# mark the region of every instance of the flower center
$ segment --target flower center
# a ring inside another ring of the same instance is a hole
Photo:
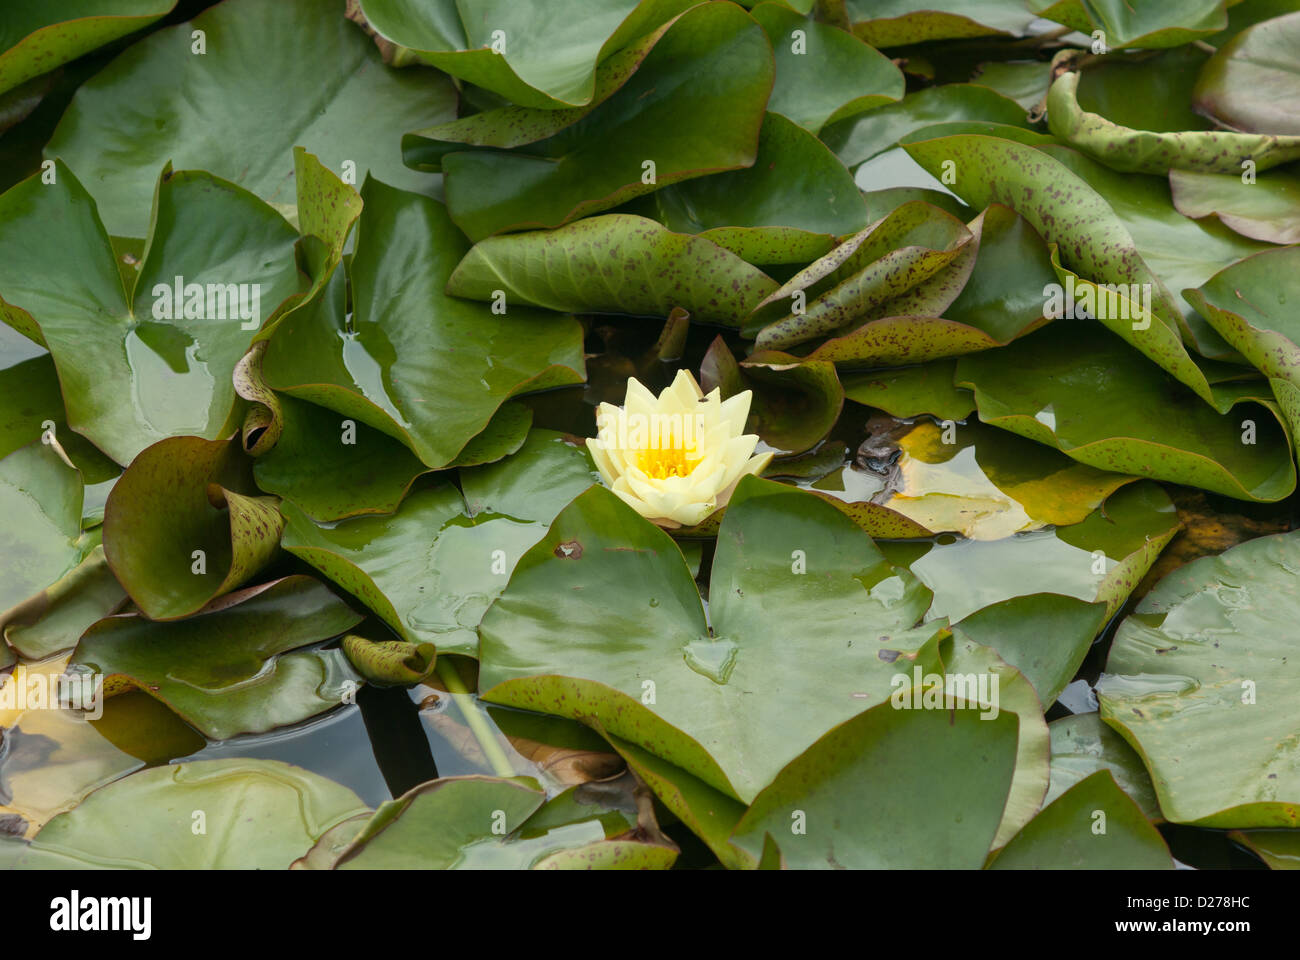
[[[638,453],[637,463],[640,469],[649,477],[655,479],[665,479],[669,477],[684,477],[689,475],[700,459],[688,457],[688,453],[693,452],[679,447],[644,449]]]

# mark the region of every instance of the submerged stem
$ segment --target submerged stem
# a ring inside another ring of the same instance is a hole
[[[517,775],[478,704],[468,691],[458,671],[450,659],[439,656],[436,666],[437,672],[479,744],[495,775],[502,777],[512,777]]]

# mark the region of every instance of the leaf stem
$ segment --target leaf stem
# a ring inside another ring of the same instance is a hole
[[[476,739],[495,775],[501,777],[515,777],[516,773],[474,697],[470,694],[453,662],[448,657],[437,657],[436,669],[438,674]]]

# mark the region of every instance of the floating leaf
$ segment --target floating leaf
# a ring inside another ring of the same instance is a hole
[[[436,2],[401,2],[397,0],[362,0],[360,6],[366,22],[384,38],[408,50],[418,59],[460,79],[528,107],[553,109],[586,104],[596,95],[596,67],[605,57],[691,6],[690,0],[605,0],[548,7],[543,17],[507,0],[472,0],[452,6]]]
[[[1195,560],[1173,572],[1147,594],[1117,631],[1098,691],[1102,719],[1116,728],[1138,751],[1151,774],[1162,811],[1170,821],[1218,827],[1295,827],[1300,817],[1300,778],[1288,759],[1286,746],[1295,733],[1291,708],[1300,687],[1295,671],[1292,593],[1286,588],[1300,568],[1300,535],[1286,534],[1250,540],[1217,556]]]
[[[1300,158],[1300,136],[1280,136],[1220,131],[1154,132],[1134,129],[1115,123],[1100,115],[1083,111],[1077,100],[1079,73],[1066,72],[1053,83],[1047,102],[1049,126],[1053,134],[1116,171],[1164,174],[1173,169],[1210,173],[1240,173],[1247,163],[1260,171]]]
[[[1272,501],[1286,497],[1296,486],[1289,441],[1272,410],[1255,405],[1260,393],[1243,386],[1237,390],[1244,406],[1222,414],[1199,402],[1185,389],[1101,327],[1087,321],[1057,322],[1004,348],[962,358],[957,365],[956,383],[974,389],[981,420],[1057,448],[1074,459],[1100,469],[1197,486],[1241,499]],[[1243,415],[1255,424],[1256,443],[1243,443]]]
[[[614,94],[571,126],[523,151],[467,151],[448,153],[442,159],[448,210],[459,227],[475,241],[503,231],[557,227],[679,181],[711,173],[747,167],[753,163],[765,105],[773,80],[772,50],[761,27],[736,5],[700,4],[678,17],[631,76]]]
[[[757,157],[750,168],[690,180],[661,189],[654,196],[661,220],[674,231],[701,235],[753,264],[804,263],[828,253],[840,235],[854,233],[867,225],[865,203],[848,170],[816,137],[779,114],[768,112],[762,126]]]
[[[448,295],[486,301],[504,294],[508,310],[518,310],[515,304],[564,311],[667,316],[675,307],[685,309],[696,321],[734,326],[777,286],[764,272],[707,239],[676,233],[651,220],[627,214],[610,214],[582,220],[559,229],[490,238],[473,245],[446,282]]]
[[[1289,168],[1284,170],[1273,170],[1253,182],[1243,182],[1240,175],[1200,173],[1178,170],[1170,171],[1170,186],[1173,203],[1180,213],[1195,220],[1214,215],[1226,226],[1245,237],[1281,244],[1300,243],[1300,174]]]
[[[504,401],[522,392],[581,381],[583,368],[579,325],[570,317],[543,314],[511,304],[506,314],[442,294],[448,277],[469,247],[440,203],[369,180],[361,191],[365,204],[350,273],[354,314],[345,316],[341,286],[326,290],[311,306],[285,317],[272,335],[262,361],[262,375],[270,388],[333,410],[401,441],[428,467],[440,469],[456,459],[472,439],[485,430]]]
[[[949,39],[1022,35],[1034,17],[1027,10],[1023,0],[946,0],[926,0],[923,4],[909,0],[848,0],[845,6],[855,34],[874,46],[885,47]]]
[[[1281,870],[1300,869],[1300,832],[1292,830],[1259,830],[1257,831],[1232,831],[1229,835],[1232,839],[1246,846],[1266,863],[1272,870]]]
[[[593,483],[593,469],[585,448],[572,447],[550,431],[535,431],[519,454],[493,465],[463,472],[464,497],[451,483],[429,486],[410,494],[393,515],[359,518],[331,524],[317,524],[290,503],[280,505],[286,521],[283,548],[307,561],[363,602],[410,644],[434,644],[440,652],[478,656],[478,639],[475,630],[485,610],[506,585],[518,560],[545,532],[545,527],[564,504]]]
[[[1109,770],[1100,770],[1076,784],[1044,808],[996,857],[991,865],[992,869],[1173,869],[1174,865],[1167,846],[1159,833],[1133,801],[1119,788]]]
[[[0,37],[0,94],[10,90],[29,79],[43,74],[113,41],[146,27],[171,11],[177,0],[126,0],[108,5],[91,0],[56,0],[29,7],[17,7],[8,11]]]
[[[342,15],[333,0],[233,0],[144,38],[81,86],[45,150],[48,157],[61,157],[90,184],[103,222],[112,236],[146,236],[148,205],[158,170],[169,160],[179,169],[201,169],[236,183],[270,203],[294,202],[294,146],[302,145],[328,168],[342,173],[345,161],[352,163],[357,183],[370,173],[402,189],[430,190],[430,178],[402,166],[390,132],[427,126],[452,117],[457,97],[447,78],[427,71],[393,71],[383,65],[372,43]],[[193,52],[194,30],[203,31],[205,51],[201,57]],[[250,124],[250,117],[280,116],[282,122]],[[322,65],[327,64],[335,82],[323,82]],[[291,116],[282,114],[284,104],[295,104]]]
[[[151,694],[211,739],[226,739],[241,733],[259,733],[298,722],[338,706],[348,689],[355,690],[356,679],[339,650],[301,649],[337,636],[357,625],[362,618],[317,581],[305,576],[294,576],[231,594],[200,614],[179,623],[156,623],[138,615],[106,618],[85,633],[72,657],[73,669],[103,677],[106,697],[137,688]]]
[[[1294,308],[1287,305],[1288,296],[1294,298],[1300,278],[1295,272],[1300,260],[1300,247],[1291,246],[1254,255],[1225,268],[1198,289],[1184,291],[1184,295],[1221,335],[1269,378],[1275,396],[1293,431],[1300,427],[1300,374],[1295,369],[1300,356],[1300,330],[1295,329]]]
[[[972,710],[896,709],[893,704],[881,704],[836,726],[798,755],[754,801],[737,826],[731,841],[756,861],[761,856],[765,836],[778,844],[784,866],[796,869],[978,869],[985,860],[1003,812],[1016,760],[1017,716],[1006,711],[990,721]],[[807,831],[790,836],[796,821]]]
[[[784,116],[815,134],[826,124],[901,98],[904,92],[904,78],[897,66],[867,43],[828,24],[804,17],[780,3],[766,2],[755,5],[751,14],[763,27],[772,45],[776,58],[776,78],[768,110]]]
[[[241,758],[191,762],[145,770],[97,790],[73,810],[55,817],[36,835],[31,851],[75,857],[79,866],[172,869],[284,869],[333,826],[366,810],[357,795],[342,785],[286,763],[274,760]],[[206,832],[195,834],[192,813],[202,810]]]
[[[434,669],[436,649],[433,644],[414,644],[398,640],[376,641],[354,634],[343,637],[341,646],[351,664],[367,679],[377,683],[406,685],[418,683],[429,677]]]
[[[1108,770],[1118,784],[1149,820],[1159,822],[1163,819],[1150,778],[1139,755],[1112,729],[1101,721],[1098,714],[1094,712],[1064,717],[1049,724],[1052,746],[1051,781],[1044,805],[1050,804],[1068,789],[1100,770]]]
[[[127,464],[144,448],[165,437],[191,433],[213,439],[233,429],[235,394],[229,376],[255,330],[300,284],[293,251],[298,235],[280,215],[246,191],[204,173],[164,171],[158,185],[149,243],[133,298],[124,293],[109,238],[96,215],[94,204],[72,172],[57,161],[53,185],[32,177],[0,197],[0,295],[10,306],[0,308],[6,322],[50,348],[62,387],[70,426],[120,463]]]
[[[581,719],[678,765],[724,793],[750,800],[793,757],[834,724],[885,698],[898,659],[927,666],[937,663],[937,628],[912,629],[929,600],[908,575],[887,565],[860,530],[833,508],[797,490],[747,477],[738,487],[722,523],[711,579],[710,630],[688,569],[670,538],[601,487],[590,489],[561,512],[544,538],[521,560],[509,585],[481,623],[481,686],[485,700]],[[817,576],[800,576],[798,549]],[[791,698],[807,705],[796,717],[785,708]],[[796,642],[778,623],[802,625]],[[553,600],[558,593],[568,598],[560,618]]]
[[[923,202],[909,203],[845,241],[766,297],[746,323],[745,332],[757,331],[756,347],[776,351],[843,329],[870,316],[872,312],[922,282],[953,261],[971,239],[971,232],[950,214]],[[782,318],[765,323],[772,314]]]
[[[965,420],[975,409],[974,397],[971,391],[952,385],[956,366],[955,359],[935,361],[921,365],[863,373],[849,374],[841,378],[847,399],[880,409],[898,418],[905,418],[928,414],[952,421]]]
[[[1198,111],[1230,129],[1271,135],[1300,135],[1300,72],[1294,54],[1300,39],[1300,10],[1249,26],[1223,45],[1202,69],[1193,92],[1193,104]]]
[[[847,167],[853,168],[896,145],[905,136],[919,129],[950,121],[983,121],[1026,127],[1025,109],[1016,102],[981,84],[945,84],[911,93],[897,103],[880,106],[828,125],[821,133],[821,138]]]
[[[1156,49],[1179,46],[1221,31],[1229,24],[1223,0],[1186,0],[1174,6],[1156,3],[1133,3],[1126,0],[1030,0],[1028,5],[1035,13],[1089,35],[1100,30],[1107,50],[1126,48]]]
[[[96,545],[76,567],[16,608],[1,616],[4,639],[27,660],[42,660],[73,647],[88,626],[120,609],[128,598],[108,566],[102,545]]]
[[[274,556],[283,524],[273,499],[256,495],[239,452],[237,439],[209,441],[194,437],[176,437],[154,444],[137,457],[116,485],[105,508],[104,549],[110,568],[143,613],[154,620],[170,620],[186,617],[248,579]]]

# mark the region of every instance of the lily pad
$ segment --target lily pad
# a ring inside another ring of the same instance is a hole
[[[366,205],[358,226],[357,248],[349,270],[354,314],[344,315],[342,288],[326,289],[311,305],[284,318],[271,336],[262,363],[263,378],[270,388],[327,408],[396,438],[432,469],[452,463],[508,399],[520,393],[582,380],[581,330],[574,318],[540,313],[511,303],[503,315],[486,305],[468,303],[442,294],[446,281],[469,247],[440,203],[369,180],[361,192]]]
[[[1119,784],[1149,820],[1160,823],[1163,819],[1152,783],[1141,758],[1112,728],[1103,723],[1096,712],[1065,716],[1048,725],[1052,744],[1051,781],[1044,805],[1048,805],[1077,783],[1101,770],[1108,770]]]
[[[1170,172],[1170,186],[1173,203],[1180,213],[1195,220],[1214,215],[1226,226],[1242,236],[1280,244],[1300,243],[1300,174],[1291,168],[1274,170],[1247,184],[1238,174],[1212,174],[1175,170]]]
[[[73,647],[88,626],[116,611],[127,602],[127,595],[108,566],[102,545],[96,545],[77,566],[16,608],[0,616],[4,639],[27,660],[42,660]]]
[[[1179,46],[1213,34],[1229,26],[1224,0],[1185,0],[1176,5],[1143,3],[1137,4],[1120,0],[1029,0],[1028,7],[1042,17],[1056,21],[1088,35],[1101,30],[1107,51],[1125,48],[1159,49]]]
[[[171,869],[285,869],[331,827],[366,810],[358,797],[346,787],[290,764],[272,760],[239,758],[192,762],[144,770],[95,791],[75,809],[54,818],[35,837],[31,850],[77,858],[78,866]]]
[[[903,98],[904,79],[898,67],[871,45],[831,25],[800,15],[781,3],[766,2],[755,5],[751,15],[762,25],[770,40],[776,57],[776,79],[768,110],[784,116],[815,134],[828,123]]]
[[[958,361],[956,383],[974,389],[981,420],[1057,448],[1079,462],[1106,470],[1196,486],[1245,500],[1273,501],[1288,496],[1295,486],[1291,447],[1275,413],[1255,403],[1260,392],[1239,388],[1243,403],[1228,413],[1216,412],[1105,329],[1088,321],[1062,321],[998,350],[965,357]],[[1243,417],[1255,425],[1253,431],[1243,427]]]
[[[177,0],[123,0],[109,4],[87,0],[56,0],[37,5],[16,7],[8,11],[0,33],[0,93],[7,92],[25,82],[113,41],[146,27],[171,11]]]
[[[920,365],[845,375],[841,378],[846,399],[880,409],[898,418],[907,418],[929,413],[943,420],[963,421],[976,409],[972,391],[956,387],[953,382],[957,361],[948,359]]]
[[[1202,69],[1193,92],[1193,103],[1197,110],[1229,129],[1275,135],[1300,135],[1300,68],[1295,61],[1294,52],[1300,40],[1300,10],[1269,19],[1246,28],[1221,47]]]
[[[518,310],[517,305],[563,311],[667,316],[675,307],[685,309],[696,321],[734,326],[777,287],[775,281],[737,255],[706,239],[672,231],[653,220],[622,213],[588,218],[553,231],[531,232],[482,240],[467,252],[446,283],[448,295],[486,301],[504,295],[507,310]]]
[[[929,599],[907,573],[888,566],[858,527],[831,506],[789,487],[747,476],[736,489],[723,521],[714,561],[708,625],[687,565],[669,537],[603,488],[589,489],[561,512],[544,538],[521,560],[508,587],[480,624],[481,654],[480,688],[485,700],[572,717],[649,750],[730,795],[749,801],[794,757],[831,726],[886,698],[896,659],[927,666],[937,663],[938,626],[913,629]],[[808,706],[796,716],[785,708],[791,697]],[[568,597],[561,620],[553,603],[557,592]],[[800,638],[794,640],[780,624],[801,624]],[[805,578],[800,563],[823,573]],[[799,665],[817,662],[816,674]]]
[[[81,534],[82,486],[79,474],[59,457],[53,446],[37,442],[12,452],[0,462],[0,513],[6,518],[0,537],[0,555],[3,559],[3,574],[0,578],[0,625],[25,612],[22,605],[73,571],[98,544],[98,534]]]
[[[155,444],[136,458],[109,495],[103,529],[105,554],[110,568],[143,613],[154,620],[170,620],[186,617],[251,577],[275,555],[283,523],[272,498],[257,495],[235,436],[228,440],[209,441],[194,437],[176,437]],[[157,496],[160,488],[169,491],[165,497]]]
[[[78,644],[70,668],[103,677],[105,697],[138,688],[157,698],[207,736],[220,741],[242,733],[259,733],[306,719],[340,705],[347,690],[355,690],[359,679],[339,650],[302,649],[337,636],[357,625],[362,618],[318,581],[306,576],[294,576],[233,593],[199,614],[180,623],[156,623],[136,614],[105,619],[87,631]]]
[[[1050,869],[1067,870],[1090,869],[1174,869],[1166,842],[1130,797],[1121,790],[1108,770],[1100,770],[1076,784],[1046,807],[998,854],[991,865],[992,869]]]
[[[945,84],[911,93],[896,103],[884,105],[829,124],[820,132],[821,139],[851,169],[893,147],[905,136],[919,129],[950,121],[981,121],[1028,127],[1024,108],[1013,100],[982,84]]]
[[[484,612],[506,585],[519,559],[539,540],[558,509],[593,483],[593,468],[585,448],[572,447],[551,431],[535,431],[520,453],[497,464],[463,472],[464,496],[450,483],[427,486],[409,495],[394,514],[318,525],[292,504],[280,505],[287,522],[282,545],[357,597],[411,644],[435,644],[439,652],[478,656],[478,638],[475,630]]]
[[[280,215],[243,189],[205,173],[164,171],[158,185],[148,247],[133,296],[124,291],[109,238],[87,193],[68,168],[56,161],[53,185],[32,177],[0,196],[0,295],[9,306],[0,306],[5,321],[50,349],[62,388],[70,426],[123,465],[161,438],[187,433],[214,439],[233,427],[235,396],[229,376],[255,329],[300,285],[293,247],[299,236]]]
[[[133,45],[79,89],[45,150],[49,158],[61,157],[90,184],[105,226],[113,236],[143,237],[149,225],[148,205],[158,170],[169,160],[179,169],[202,169],[237,184],[271,203],[295,202],[293,147],[300,145],[319,157],[327,168],[342,173],[349,162],[357,183],[370,173],[400,188],[429,191],[433,178],[405,168],[390,143],[391,132],[428,126],[454,116],[457,95],[447,78],[428,71],[393,71],[382,64],[378,51],[331,0],[231,0],[200,13],[194,20],[161,30]],[[337,72],[337,82],[322,83],[321,64]],[[249,124],[252,117],[279,117],[281,122]],[[203,33],[204,53],[196,53],[195,29]],[[295,104],[292,116],[283,115],[283,104]]]
[[[523,106],[550,109],[587,104],[595,94],[597,65],[607,56],[693,5],[689,0],[605,0],[548,7],[543,16],[508,0],[470,0],[452,5],[432,0],[361,0],[360,9],[369,25],[386,39],[410,51],[420,61]]]
[[[1288,830],[1258,830],[1256,831],[1233,831],[1228,835],[1234,840],[1246,846],[1266,863],[1272,870],[1285,870],[1300,869],[1300,831]]]
[[[1034,17],[1021,0],[921,0],[847,0],[845,7],[855,34],[874,46],[887,47],[949,39],[1022,35]]]
[[[701,235],[753,264],[804,263],[830,252],[838,236],[853,233],[866,226],[866,204],[850,173],[816,137],[778,113],[769,112],[763,121],[756,160],[748,169],[694,179],[666,187],[654,195],[661,220],[674,231]]]
[[[603,211],[667,185],[710,173],[749,167],[754,161],[760,127],[774,75],[770,44],[761,27],[736,5],[700,4],[678,17],[631,76],[613,95],[569,127],[523,151],[468,151],[449,153],[442,158],[448,210],[459,227],[474,241],[509,230],[556,227],[580,217]]]
[[[1293,533],[1254,539],[1216,556],[1197,559],[1174,571],[1146,595],[1117,631],[1098,691],[1102,717],[1138,751],[1151,774],[1162,811],[1170,821],[1218,827],[1295,827],[1300,821],[1300,778],[1289,758],[1289,745],[1295,736],[1292,706],[1300,686],[1295,670],[1292,594],[1285,587],[1300,569],[1300,537]]]
[[[922,201],[903,205],[888,216],[850,238],[767,296],[746,322],[745,332],[755,331],[758,349],[779,350],[851,327],[951,263],[971,240],[972,233],[951,215]]]
[[[1007,711],[988,721],[972,710],[899,709],[883,703],[836,726],[801,753],[755,799],[736,828],[731,841],[757,861],[768,836],[778,845],[784,866],[796,869],[979,869],[987,856],[1006,802],[1016,758],[1017,717]]]
[[[1293,432],[1300,426],[1300,376],[1295,369],[1300,356],[1300,330],[1295,329],[1293,308],[1288,307],[1287,299],[1295,296],[1299,279],[1295,271],[1300,262],[1300,247],[1290,246],[1261,253],[1244,259],[1224,269],[1198,289],[1184,291],[1184,295],[1223,337],[1266,375]]]

